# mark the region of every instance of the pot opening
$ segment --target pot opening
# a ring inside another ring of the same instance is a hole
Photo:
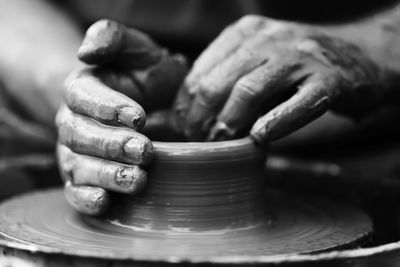
[[[143,134],[147,136],[150,140],[158,142],[193,142],[186,138],[184,134],[173,127],[173,124],[170,119],[169,113],[165,111],[159,111],[161,112],[156,112],[149,115],[146,122],[146,125],[142,131]]]

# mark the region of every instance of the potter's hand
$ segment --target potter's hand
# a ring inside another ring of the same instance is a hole
[[[385,94],[382,81],[384,74],[360,47],[330,35],[321,28],[305,25],[272,20],[259,16],[247,16],[225,29],[221,34],[204,52],[196,61],[177,97],[174,108],[178,125],[191,140],[214,140],[229,139],[245,134],[251,128],[251,135],[255,141],[262,143],[280,138],[300,128],[330,109],[349,115],[359,116],[381,102]]]
[[[145,123],[146,117],[143,107],[150,111],[170,105],[186,71],[185,60],[179,55],[171,55],[165,50],[160,48],[144,34],[116,23],[104,20],[96,23],[90,27],[79,50],[78,55],[83,62],[98,66],[78,71],[68,79],[65,94],[66,105],[59,110],[56,121],[59,132],[59,143],[57,152],[61,173],[66,183],[65,190],[67,199],[78,211],[88,214],[101,214],[109,203],[107,190],[129,194],[136,194],[146,185],[146,172],[143,168],[151,161],[153,154],[152,142],[140,132]]]

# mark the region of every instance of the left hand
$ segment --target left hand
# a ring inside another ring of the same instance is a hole
[[[244,17],[234,24],[226,28],[220,35],[203,53],[194,64],[193,68],[185,80],[175,103],[176,123],[191,140],[221,140],[235,138],[245,134],[249,129],[252,138],[259,143],[264,143],[278,139],[304,126],[330,109],[349,116],[360,117],[383,103],[388,96],[387,83],[389,73],[373,61],[360,45],[349,42],[329,34],[328,30],[308,25],[285,22],[254,15]]]
[[[83,43],[79,50],[78,55],[81,60],[95,66],[76,71],[67,81],[65,93],[66,106],[59,109],[56,120],[59,136],[57,148],[57,155],[60,171],[65,183],[65,195],[70,204],[79,211],[87,214],[96,215],[105,211],[109,203],[108,191],[130,194],[137,194],[146,185],[147,175],[145,168],[151,161],[153,154],[153,148],[150,140],[141,133],[146,120],[145,110],[149,113],[156,110],[169,107],[186,72],[185,59],[180,55],[173,55],[155,43],[145,34],[112,21],[102,20],[95,23],[88,29]]]

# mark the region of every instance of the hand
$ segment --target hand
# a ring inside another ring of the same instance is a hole
[[[176,123],[191,140],[221,140],[235,138],[246,134],[249,130],[252,138],[259,143],[265,143],[282,137],[304,126],[330,109],[355,117],[361,116],[383,103],[387,95],[386,81],[389,75],[382,68],[377,66],[359,46],[330,35],[326,29],[300,24],[278,21],[259,16],[246,16],[224,30],[220,35],[203,53],[195,62],[179,93],[174,106]]]
[[[146,35],[133,29],[129,29],[112,21],[103,20],[96,23],[89,28],[78,54],[80,60],[98,67],[83,69],[72,75],[67,82],[65,93],[66,105],[59,110],[56,120],[59,133],[59,141],[57,153],[61,173],[65,183],[65,192],[67,200],[80,212],[95,215],[104,212],[109,203],[108,190],[128,194],[137,194],[146,184],[146,172],[144,168],[152,160],[153,150],[151,141],[139,132],[145,124],[146,116],[142,106],[151,111],[171,105],[177,89],[186,73],[186,62],[181,55],[172,55],[157,45]]]

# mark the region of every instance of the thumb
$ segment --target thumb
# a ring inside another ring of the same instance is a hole
[[[170,54],[167,50],[159,46],[146,34],[113,21],[107,20],[100,20],[92,25],[87,31],[83,43],[79,49],[78,54],[79,59],[89,64],[99,65],[112,68],[100,68],[95,71],[104,83],[116,90],[130,96],[135,95],[135,100],[140,102],[148,111],[151,111],[166,108],[172,104],[175,94],[187,72],[187,66],[185,57],[179,54]],[[137,96],[139,91],[140,98]]]
[[[141,69],[146,68],[159,62],[162,56],[165,51],[161,48],[147,35],[139,31],[132,28],[128,28],[114,21],[104,19],[98,21],[89,27],[85,35],[83,42],[78,51],[78,58],[85,63],[92,65],[109,65],[115,67],[134,69]]]

